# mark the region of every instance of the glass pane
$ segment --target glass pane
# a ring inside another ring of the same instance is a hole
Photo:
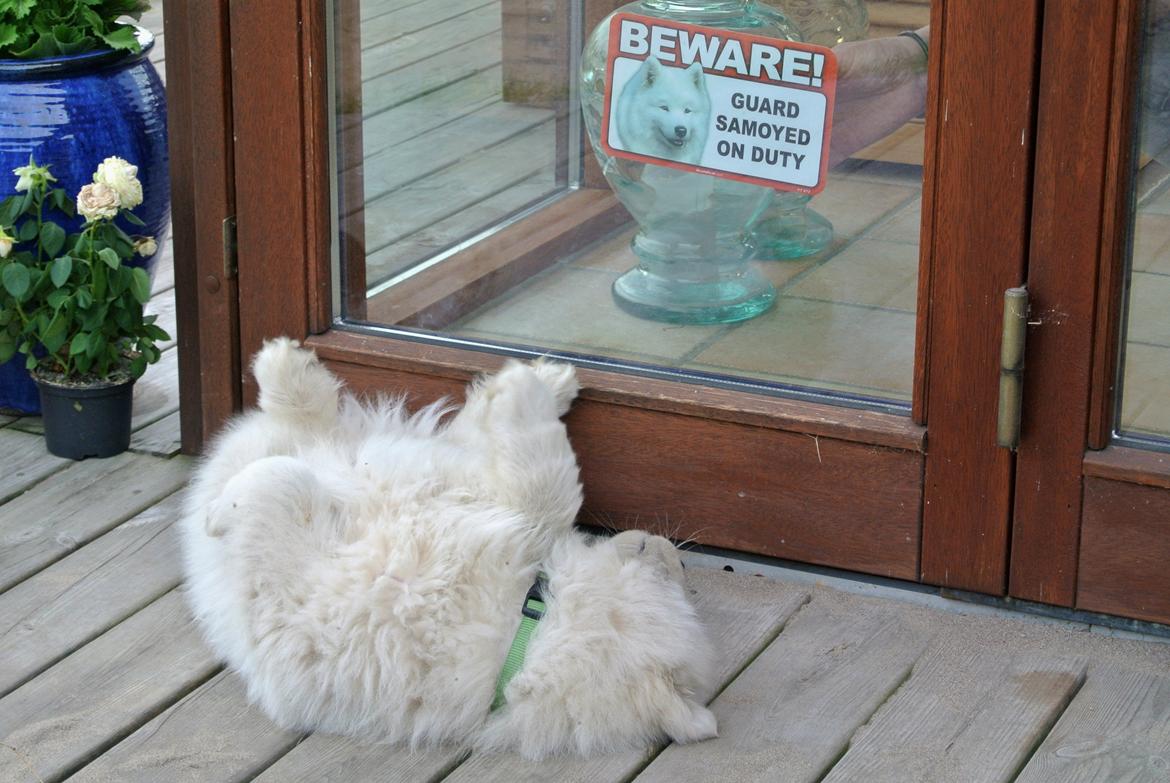
[[[1131,436],[1160,439],[1170,438],[1170,310],[1166,306],[1170,299],[1170,3],[1153,0],[1147,6],[1142,66],[1138,88],[1138,111],[1135,186],[1135,208],[1125,336],[1120,419],[1120,431]]]
[[[775,0],[651,0],[630,4],[536,0],[468,1],[334,0],[335,182],[341,297],[337,312],[347,322],[454,338],[491,349],[560,353],[622,369],[813,396],[904,410],[912,396],[930,0]],[[792,152],[781,164],[761,153],[765,165],[796,168],[805,120],[815,126],[815,112],[791,115],[770,84],[750,106],[727,97],[749,89],[696,55],[664,55],[662,70],[646,56],[609,59],[609,28],[591,31],[614,8],[673,30],[721,31],[784,53],[802,41],[834,48],[839,71],[824,187],[812,197],[749,178],[716,177],[705,173],[718,139],[743,138],[745,162],[757,148]],[[601,149],[603,115],[609,132],[622,156]],[[674,118],[665,124],[645,115],[652,109]],[[650,88],[671,90],[665,99],[646,95]]]

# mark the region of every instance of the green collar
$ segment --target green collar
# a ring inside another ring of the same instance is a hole
[[[491,711],[496,711],[506,703],[504,693],[508,684],[523,666],[529,642],[539,622],[546,612],[546,605],[544,601],[544,591],[547,585],[547,576],[541,571],[528,591],[522,610],[522,617],[503,667],[497,681],[494,698],[491,707]]]

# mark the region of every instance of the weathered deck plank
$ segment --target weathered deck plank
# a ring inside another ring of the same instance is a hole
[[[165,457],[173,456],[179,453],[181,446],[180,413],[176,411],[168,415],[156,422],[132,434],[130,447],[133,451]]]
[[[363,29],[362,79],[367,81],[450,49],[501,30],[501,14],[498,2],[471,8],[465,12],[426,26],[416,31],[402,31],[392,39],[379,41],[368,36]],[[434,14],[441,11],[444,16],[449,13],[449,7],[458,3],[429,3],[419,7]],[[367,48],[365,41],[372,42]]]
[[[453,82],[408,102],[366,118],[363,123],[363,154],[367,158],[411,139],[424,136],[445,124],[500,100],[502,96],[502,68],[498,64]]]
[[[168,497],[75,552],[0,595],[0,695],[6,693],[174,587],[180,582],[180,564],[177,539],[170,527],[181,511],[179,494]]]
[[[818,781],[847,748],[850,737],[907,678],[913,665],[923,651],[927,640],[899,622],[895,612],[875,612],[858,617],[817,596],[780,635],[711,705],[720,722],[720,738],[688,746],[671,745],[636,779],[642,783],[684,780],[784,781],[790,783]]]
[[[366,204],[367,248],[373,250],[390,245],[409,235],[524,181],[538,172],[546,169],[555,155],[552,142],[553,122],[547,122],[514,137],[474,158],[450,167],[430,177],[424,182],[413,183]],[[549,190],[554,186],[550,178]]]
[[[325,735],[310,735],[255,779],[255,783],[410,783],[439,780],[466,756],[466,752],[455,748],[437,748],[414,751],[359,742],[341,737]]]
[[[363,82],[363,116],[367,117],[408,102],[446,85],[453,83],[499,64],[501,59],[501,36],[497,32],[456,47],[448,51],[429,57],[388,73]]]
[[[210,676],[219,668],[200,638],[179,592],[171,592],[121,623],[0,701],[0,783],[26,783],[30,781],[59,779],[128,734]],[[155,780],[178,780],[174,769],[155,776]]]
[[[46,451],[43,437],[21,431],[14,427],[5,427],[0,430],[0,503],[4,502],[69,464],[69,460],[53,456]]]
[[[1028,658],[1007,662],[995,651],[960,646],[956,649],[930,649],[905,685],[853,739],[845,756],[835,765],[823,783],[846,783],[863,780],[869,783],[931,783],[948,780],[962,780],[966,783],[987,783],[1012,780],[1079,687],[1086,671],[1084,662]],[[986,756],[987,747],[997,748],[994,757]]]
[[[550,167],[526,180],[490,197],[471,205],[454,215],[426,226],[404,237],[393,244],[371,252],[366,256],[367,278],[372,287],[435,253],[447,248],[486,226],[490,226],[550,193],[553,171]]]
[[[474,148],[490,151],[496,146],[553,118],[551,111],[516,106],[500,101],[461,117],[424,136],[418,137],[366,158],[364,162],[364,186],[367,200],[371,200],[418,180],[422,180],[455,164],[475,153],[467,139],[474,139]]]
[[[799,588],[750,577],[731,576],[721,572],[693,569],[688,572],[688,590],[718,652],[718,672],[705,692],[696,695],[701,702],[708,702],[722,689],[779,634],[789,620],[808,600],[808,594]],[[616,783],[627,780],[653,758],[659,749],[606,756],[593,759],[561,758],[538,763],[528,762],[516,755],[474,755],[445,779],[451,783],[542,783],[547,780],[562,783]],[[714,780],[730,778],[710,777]]]
[[[0,591],[6,590],[176,491],[187,480],[191,462],[182,456],[167,460],[127,453],[107,460],[88,460],[74,464],[4,505],[0,519]]]
[[[74,783],[156,783],[163,780],[187,783],[222,783],[252,779],[299,741],[299,734],[278,729],[256,708],[247,703],[241,682],[230,674],[222,673],[196,689],[112,748],[70,779]]]
[[[1141,672],[1093,670],[1087,682],[1018,778],[1018,783],[1163,783],[1170,779],[1170,677]]]
[[[174,289],[173,287],[152,295],[144,310],[146,315],[157,315],[156,325],[166,330],[172,339],[157,343],[157,347],[161,350],[165,350],[175,345],[177,332],[176,310]]]
[[[404,37],[458,18],[484,6],[494,8],[496,17],[500,16],[498,0],[448,0],[442,3],[426,2],[406,4],[374,18],[363,17],[362,32],[362,50],[387,46]]]

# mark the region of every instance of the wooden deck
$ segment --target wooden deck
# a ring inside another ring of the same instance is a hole
[[[628,781],[1027,781],[1164,781],[1170,778],[1170,643],[1110,635],[1085,627],[946,605],[941,598],[891,591],[880,597],[838,592],[791,571],[776,580],[766,567],[691,553],[687,585],[721,653],[720,672],[705,694],[720,722],[720,739],[588,760],[563,759],[535,765],[511,756],[482,756],[454,747],[417,752],[280,730],[247,702],[240,681],[212,657],[189,618],[182,593],[175,520],[192,461],[174,454],[173,437],[157,438],[169,414],[138,429],[135,451],[114,459],[67,463],[45,455],[39,438],[18,423],[1,427],[0,516],[0,781],[278,781],[577,781],[589,783]]]

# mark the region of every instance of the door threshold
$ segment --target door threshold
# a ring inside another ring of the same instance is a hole
[[[937,587],[711,547],[688,545],[681,556],[687,567],[698,567],[760,576],[780,581],[826,587],[848,593],[899,601],[958,614],[997,616],[1074,628],[1115,638],[1170,643],[1170,626],[1149,622],[1003,597]]]

